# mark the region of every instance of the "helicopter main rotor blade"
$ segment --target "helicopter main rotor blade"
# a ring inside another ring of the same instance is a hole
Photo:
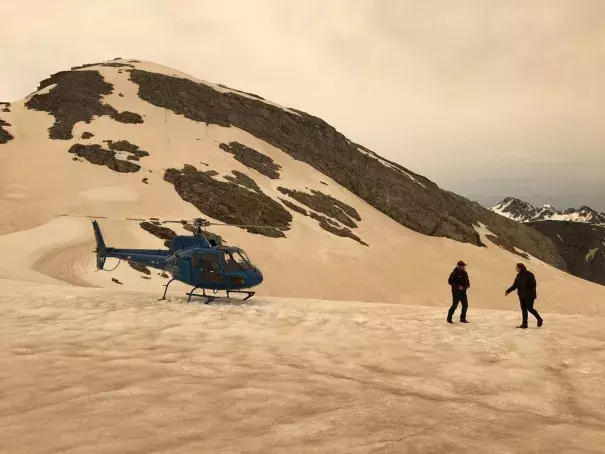
[[[94,219],[101,219],[116,220],[137,221],[146,221],[149,219],[137,218],[119,218],[104,216],[100,216],[80,215],[76,215],[60,214],[56,216],[65,217],[76,217]]]
[[[55,216],[66,217],[76,217],[92,219],[101,219],[114,220],[125,221],[148,222],[171,223],[175,223],[183,225],[188,224],[193,224],[189,221],[183,220],[163,220],[159,218],[140,218],[130,217],[122,218],[106,216],[77,215],[63,214],[59,214]]]
[[[276,229],[280,229],[284,227],[257,225],[243,225],[231,224],[213,223],[209,223],[205,225],[212,226],[225,226],[230,227],[251,228],[263,228]]]
[[[142,218],[128,217],[124,218],[105,216],[77,215],[59,214],[55,216],[66,217],[76,217],[92,219],[99,219],[116,220],[127,221],[148,222],[171,223],[186,225],[205,227],[210,226],[221,226],[247,228],[261,228],[281,230],[283,227],[260,225],[246,225],[232,224],[209,222],[203,220],[199,221],[195,220],[191,221],[183,220],[164,220],[160,218],[153,217],[147,218]]]

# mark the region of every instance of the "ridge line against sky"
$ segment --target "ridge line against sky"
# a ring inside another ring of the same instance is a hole
[[[296,5],[278,0],[234,1],[183,0],[179,1],[107,0],[101,2],[21,0],[7,2],[1,6],[4,19],[0,34],[3,50],[0,72],[0,100],[9,101],[25,97],[49,74],[81,64],[121,57],[150,60],[206,80],[253,92],[280,104],[303,110],[322,118],[351,138],[435,181],[439,185],[490,206],[507,196],[515,196],[536,204],[547,202],[562,206],[588,205],[605,212],[605,130],[601,126],[605,111],[605,1],[545,0],[500,2],[481,0],[357,0],[308,1]]]

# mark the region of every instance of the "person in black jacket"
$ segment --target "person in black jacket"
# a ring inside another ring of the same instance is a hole
[[[540,327],[543,325],[543,320],[537,311],[533,307],[535,299],[537,298],[537,284],[534,274],[527,270],[525,266],[521,262],[516,265],[517,276],[512,286],[506,290],[505,295],[506,296],[513,291],[517,290],[522,313],[522,324],[516,328],[526,329],[528,326],[528,312],[535,316],[537,320],[537,326]]]
[[[462,304],[462,309],[460,319],[460,323],[468,323],[466,317],[468,306],[467,289],[470,288],[470,281],[466,269],[466,265],[463,261],[459,261],[456,267],[449,276],[448,283],[451,286],[453,301],[452,305],[448,311],[447,322],[452,323],[452,318],[460,301]]]

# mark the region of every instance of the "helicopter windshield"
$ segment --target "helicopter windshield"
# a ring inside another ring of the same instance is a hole
[[[238,251],[230,251],[225,254],[226,264],[226,270],[229,271],[246,270],[250,270],[255,269],[247,257],[245,253]]]

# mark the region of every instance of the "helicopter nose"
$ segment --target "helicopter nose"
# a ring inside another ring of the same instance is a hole
[[[255,280],[257,281],[256,284],[257,285],[261,284],[263,282],[264,278],[264,277],[261,271],[257,269],[256,272]]]

